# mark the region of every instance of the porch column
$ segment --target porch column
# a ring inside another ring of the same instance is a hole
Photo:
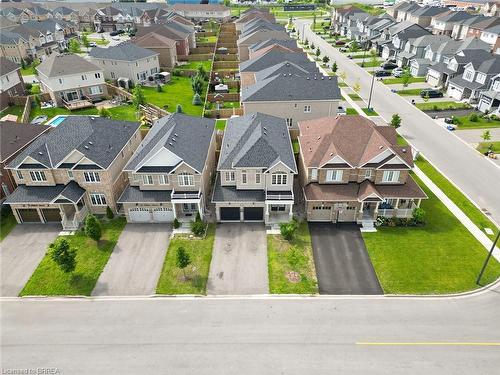
[[[291,221],[293,218],[293,204],[288,205],[290,206],[289,209],[289,220]]]
[[[380,202],[376,202],[376,205],[374,211],[374,218],[377,218],[378,214],[378,210]]]
[[[174,218],[177,218],[176,205],[175,203],[172,203],[172,207],[174,215]]]
[[[417,207],[420,207],[421,201],[421,199],[418,199],[417,202],[416,206],[417,204]]]
[[[201,198],[198,203],[198,212],[200,216],[200,217],[203,221],[204,215],[203,211],[202,208]]]
[[[398,209],[400,199],[398,199],[400,198],[396,199],[396,205],[395,203],[394,209]]]

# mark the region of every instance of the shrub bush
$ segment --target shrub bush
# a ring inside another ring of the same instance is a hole
[[[175,218],[173,222],[173,227],[176,229],[180,227],[181,225],[177,218]]]
[[[294,240],[293,239],[295,234],[298,228],[298,224],[294,218],[293,220],[287,223],[284,223],[280,224],[280,232],[283,238],[284,238],[288,241]]]
[[[425,222],[425,214],[426,216],[425,210],[419,207],[416,207],[412,212],[412,218],[416,225],[417,224],[424,224]]]
[[[204,222],[200,221],[194,221],[192,222],[191,223],[191,230],[194,235],[198,237],[200,237],[204,235],[206,227],[206,225]]]
[[[86,216],[85,225],[85,234],[90,238],[98,242],[102,235],[102,230],[101,225],[99,221],[94,215],[90,214]]]
[[[110,207],[108,205],[106,208],[106,215],[107,219],[111,220],[112,219],[114,218],[114,214]]]
[[[471,113],[469,116],[469,120],[472,122],[478,122],[479,120],[479,116],[475,113]]]

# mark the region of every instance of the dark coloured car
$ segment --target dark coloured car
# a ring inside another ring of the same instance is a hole
[[[339,46],[344,45],[347,43],[344,41],[339,40],[335,42],[335,45]]]
[[[117,30],[110,32],[110,36],[116,36],[120,34],[118,30]]]
[[[423,98],[427,97],[430,98],[441,98],[443,97],[443,93],[438,90],[430,89],[425,89],[420,92],[420,96]]]
[[[386,77],[391,76],[391,72],[386,70],[379,70],[377,71],[376,71],[374,75],[376,76],[374,77]]]
[[[380,65],[380,67],[386,70],[391,70],[397,68],[398,66],[397,64],[390,62],[385,62]]]

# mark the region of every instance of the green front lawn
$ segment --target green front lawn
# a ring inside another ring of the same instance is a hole
[[[146,102],[153,104],[170,112],[175,112],[177,104],[181,105],[184,113],[190,115],[197,116],[201,116],[203,111],[203,105],[198,106],[192,105],[193,92],[191,86],[191,81],[189,77],[173,76],[170,82],[163,86],[162,87],[162,92],[157,91],[156,87],[143,87],[143,90]],[[204,100],[206,93],[206,85],[204,91],[201,95],[202,100]]]
[[[397,77],[399,78],[393,77],[395,78],[385,78],[383,79],[383,83],[388,85],[393,84],[403,84],[404,82],[402,77]],[[414,83],[418,83],[425,82],[425,77],[411,77],[409,81],[409,84]],[[419,89],[419,94],[420,92],[423,89]]]
[[[191,239],[187,236],[179,235],[175,236],[170,242],[156,290],[157,294],[205,294],[215,235],[215,224],[209,224],[206,237],[202,239]],[[191,263],[186,269],[187,281],[184,280],[183,273],[176,265],[176,250],[182,246],[190,256]]]
[[[363,111],[366,115],[371,116],[378,116],[378,114],[375,110],[368,108],[362,108]]]
[[[318,289],[316,275],[312,251],[312,245],[308,225],[306,221],[300,223],[294,239],[290,242],[283,239],[281,235],[267,235],[268,261],[269,287],[270,293],[275,294],[318,294]],[[297,281],[293,278],[297,276],[301,277]]]
[[[478,228],[484,232],[484,228],[490,228],[495,230],[495,225],[485,216],[483,212],[479,209],[444,176],[438,171],[426,160],[421,156],[414,162],[425,174],[429,178],[445,193],[447,197],[455,203],[469,218]],[[488,236],[493,240],[494,236]]]
[[[440,200],[417,179],[430,199],[422,201],[421,207],[426,211],[427,224],[422,227],[379,227],[375,233],[362,233],[371,260],[385,294],[437,294],[462,292],[478,288],[475,281],[487,254],[485,249],[444,205]],[[493,257],[482,279],[483,284],[490,283],[500,276],[500,265]]]
[[[126,223],[125,218],[118,218],[110,221],[106,221],[102,222],[103,227],[102,238],[98,243],[84,235],[82,231],[78,231],[72,236],[65,236],[71,247],[77,249],[76,264],[76,270],[72,273],[64,273],[51,258],[49,254],[46,254],[21,292],[20,296],[33,295],[90,295],[113,250]]]
[[[362,62],[357,62],[357,65],[367,68],[368,67],[379,67],[382,62],[381,60],[376,60],[378,61],[364,61],[364,63]]]
[[[454,109],[467,109],[471,106],[465,103],[450,101],[429,101],[427,102],[422,103],[418,103],[417,102],[416,107],[424,111],[434,111]]]
[[[6,216],[1,218],[0,221],[0,243],[5,238],[16,225],[17,223],[11,211]]]
[[[469,116],[453,116],[458,129],[479,129],[496,128],[500,127],[500,119],[486,119],[479,117],[477,119],[477,121],[471,121]],[[479,113],[478,116],[482,115],[482,113]]]
[[[338,86],[341,87],[347,87],[348,85],[346,83],[342,82],[338,82]]]
[[[397,90],[397,94],[403,96],[419,96],[422,89],[405,89],[401,90]]]
[[[182,70],[197,70],[201,64],[204,68],[206,72],[210,72],[212,64],[212,60],[204,60],[202,61],[191,61],[186,64],[180,65],[176,68]]]
[[[497,154],[500,153],[500,142],[498,141],[490,142],[492,141],[488,141],[486,142],[482,142],[478,144],[477,150],[483,154],[490,150]]]
[[[346,108],[346,115],[357,115],[359,114],[357,110],[354,108]]]
[[[109,40],[100,38],[88,38],[89,43],[90,42],[93,42],[99,45],[103,46],[109,44],[110,42]]]

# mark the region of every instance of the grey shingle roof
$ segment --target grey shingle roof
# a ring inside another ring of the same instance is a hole
[[[338,86],[337,77],[325,77],[321,75],[312,75],[299,77],[298,76],[275,76],[258,82],[253,85],[242,88],[241,102],[266,101],[283,101],[306,100],[330,100],[341,99],[340,90]]]
[[[102,71],[102,69],[89,61],[75,54],[66,53],[58,55],[54,53],[49,56],[39,65],[35,68],[47,77],[57,77],[67,75],[89,72]]]
[[[496,26],[491,27],[484,30],[484,32],[488,33],[492,33],[495,34],[500,35],[500,25],[496,25]]]
[[[76,182],[72,181],[67,184],[68,185],[60,184],[52,186],[35,186],[19,185],[13,193],[8,196],[5,202],[6,204],[23,203],[50,203],[60,196],[69,200],[75,203],[85,194],[85,190],[80,187]]]
[[[22,152],[10,163],[9,167],[16,168],[25,158],[29,156],[43,165],[53,168],[61,162],[73,151],[77,150],[87,158],[103,168],[107,168],[121,151],[140,126],[138,122],[118,121],[100,117],[86,116],[69,116],[54,129],[38,138]]]
[[[171,190],[140,190],[139,187],[133,186],[127,186],[117,201],[119,203],[156,203],[171,202]]]
[[[443,13],[448,11],[448,8],[443,7],[431,6],[425,6],[412,12],[413,17],[414,16],[427,17],[432,17]]]
[[[111,47],[107,48],[102,48],[96,47],[91,49],[88,56],[95,58],[115,60],[126,61],[134,61],[139,60],[157,55],[159,54],[156,52],[139,46],[128,42]]]
[[[463,87],[468,88],[472,90],[476,90],[486,85],[473,81],[475,82],[470,82],[462,78],[462,76],[458,76],[453,78],[450,80],[450,83],[463,88]]]
[[[6,121],[2,121],[0,124],[0,161],[4,161],[13,156],[17,152],[43,133],[49,130],[50,127],[44,127],[35,125]],[[0,59],[0,64],[4,64],[2,56]]]
[[[0,71],[0,75],[5,75],[18,69],[20,69],[21,66],[6,58],[2,56],[0,58],[0,67],[1,65]]]
[[[254,44],[249,47],[249,51],[254,52],[266,47],[273,45],[279,45],[288,48],[292,49],[297,48],[297,43],[295,39],[286,39],[282,40],[278,39],[268,39]]]
[[[281,62],[281,63],[255,73],[256,81],[260,81],[265,79],[279,75],[284,75],[303,76],[311,74],[320,74],[319,70],[315,63],[311,62],[309,65],[303,64],[300,66],[296,64],[288,62]]]
[[[300,66],[303,64],[310,64],[310,61],[304,53],[291,53],[284,53],[281,51],[272,51],[253,59],[240,63],[240,72],[257,72],[267,68],[275,65],[281,62],[288,61],[296,64]]]
[[[220,174],[218,172],[214,188],[214,194],[213,192],[212,202],[265,202],[265,193],[263,189],[257,190],[243,190],[237,189],[233,186],[221,186],[220,178]]]
[[[454,11],[456,12],[451,12],[447,14],[443,14],[443,15],[438,17],[438,20],[444,22],[457,22],[471,18],[475,17],[474,16],[464,11]]]
[[[164,117],[158,120],[151,129],[124,169],[127,170],[135,170],[144,161],[148,159],[162,148],[164,148],[172,152],[192,167],[201,173],[204,167],[215,128],[215,120],[197,117],[176,113]]]
[[[0,44],[11,44],[18,43],[20,40],[24,42],[24,38],[19,33],[13,32],[6,30],[0,30]]]
[[[267,22],[261,21],[263,22],[253,24],[249,27],[244,27],[241,33],[241,38],[243,38],[257,31],[264,30],[285,31],[285,28],[281,25],[269,22]]]
[[[53,11],[54,15],[55,13],[59,13],[63,15],[69,15],[75,12],[74,10],[64,6],[62,6],[55,8]]]
[[[230,169],[237,167],[268,168],[280,161],[293,171],[296,172],[297,170],[287,125],[285,119],[261,113],[253,113],[239,117],[228,119],[221,148],[218,167],[219,170]]]

